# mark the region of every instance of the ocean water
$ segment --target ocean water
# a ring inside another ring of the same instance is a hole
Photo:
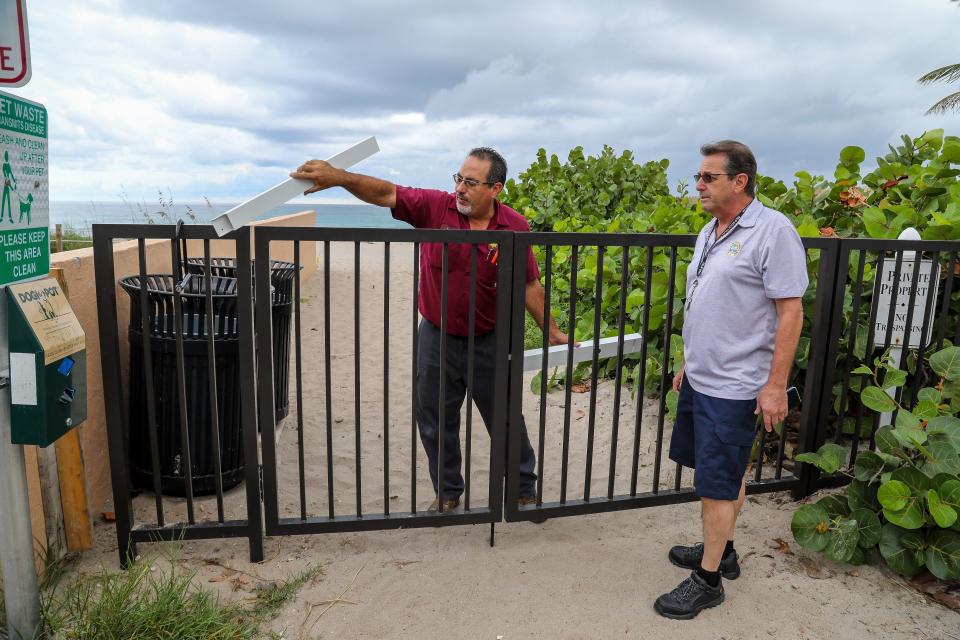
[[[93,223],[140,223],[171,224],[182,218],[185,223],[205,223],[220,214],[236,206],[236,204],[178,203],[166,206],[119,202],[94,202],[50,201],[49,225],[52,229],[58,222],[66,229],[70,228],[80,232],[87,232]],[[408,224],[392,219],[389,209],[369,205],[307,204],[286,204],[264,214],[260,219],[297,213],[307,210],[317,211],[317,227],[409,228]]]

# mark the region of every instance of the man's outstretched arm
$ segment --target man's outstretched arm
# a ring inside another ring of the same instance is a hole
[[[396,207],[396,185],[385,180],[336,168],[322,160],[310,160],[291,173],[290,177],[314,182],[314,186],[303,193],[306,195],[332,187],[342,187],[364,202],[378,206],[392,208]]]

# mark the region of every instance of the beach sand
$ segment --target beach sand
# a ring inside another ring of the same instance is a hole
[[[736,543],[744,573],[738,580],[725,582],[726,602],[686,622],[667,620],[653,612],[653,600],[687,576],[665,558],[670,545],[700,540],[699,506],[693,503],[551,519],[544,523],[497,523],[495,547],[489,547],[489,524],[266,538],[264,563],[250,564],[245,539],[191,542],[180,545],[175,562],[197,572],[196,583],[219,590],[225,599],[249,598],[259,585],[288,578],[311,565],[323,565],[323,574],[305,587],[269,627],[287,638],[775,638],[779,640],[833,638],[960,638],[960,616],[906,587],[887,570],[874,566],[852,567],[800,549],[790,534],[790,519],[797,506],[785,493],[749,497],[738,525]],[[360,243],[360,373],[361,507],[366,514],[384,512],[384,434],[388,432],[389,470],[386,498],[392,512],[411,510],[411,466],[417,464],[417,509],[424,509],[433,498],[420,441],[412,442],[411,395],[411,337],[414,323],[412,250],[408,245],[391,245],[388,367],[384,368],[384,246]],[[356,512],[354,244],[335,244],[331,257],[331,391],[335,512],[340,515]],[[324,366],[324,283],[322,267],[303,289],[303,411],[306,511],[311,516],[327,515],[326,400]],[[299,516],[297,412],[294,398],[291,413],[278,429],[278,488],[281,518]],[[605,496],[608,486],[614,383],[606,380],[598,385],[591,495]],[[548,394],[545,426],[544,501],[558,500],[564,405],[562,388]],[[568,498],[583,497],[590,392],[572,394]],[[615,495],[629,492],[636,402],[625,387],[621,397]],[[471,440],[471,507],[486,506],[490,440],[477,413]],[[659,402],[646,398],[641,422],[639,492],[652,489]],[[116,568],[116,538],[111,524],[96,524],[96,550],[83,556],[82,569]],[[525,378],[524,411],[535,451],[539,441],[539,396],[529,392],[530,374]],[[144,494],[135,499],[138,522],[155,522],[152,494]],[[225,496],[227,517],[244,515],[244,492],[238,487]],[[661,488],[673,487],[675,465],[666,459],[667,434],[662,452]],[[168,522],[184,518],[183,500],[166,499]],[[216,517],[215,500],[199,499],[198,519]],[[153,555],[166,545],[140,545],[141,554]],[[681,486],[689,486],[693,473],[686,469]]]

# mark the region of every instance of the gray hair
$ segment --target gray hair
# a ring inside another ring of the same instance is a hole
[[[498,183],[505,184],[507,173],[507,165],[505,160],[502,155],[495,150],[489,147],[477,147],[470,150],[468,156],[476,158],[480,160],[487,160],[491,163],[486,180],[488,183]]]

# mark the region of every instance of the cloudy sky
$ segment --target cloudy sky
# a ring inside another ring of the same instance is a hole
[[[207,2],[200,0],[27,0],[33,67],[33,81],[11,93],[46,104],[50,120],[51,200],[68,200],[154,200],[158,189],[170,190],[179,201],[244,199],[278,182],[305,158],[324,157],[368,135],[377,135],[382,151],[357,169],[404,184],[447,188],[467,148],[482,144],[502,149],[514,176],[532,161],[539,146],[563,157],[577,144],[593,154],[604,145],[633,150],[638,160],[669,158],[674,181],[695,171],[701,142],[728,137],[743,140],[755,148],[762,172],[788,180],[797,169],[832,173],[840,147],[858,143],[871,159],[903,132],[917,135],[936,126],[960,136],[960,115],[923,116],[928,106],[957,86],[919,87],[914,80],[926,71],[960,60],[960,4],[945,0],[667,1],[552,1],[459,3],[422,1],[319,2],[300,0]]]

